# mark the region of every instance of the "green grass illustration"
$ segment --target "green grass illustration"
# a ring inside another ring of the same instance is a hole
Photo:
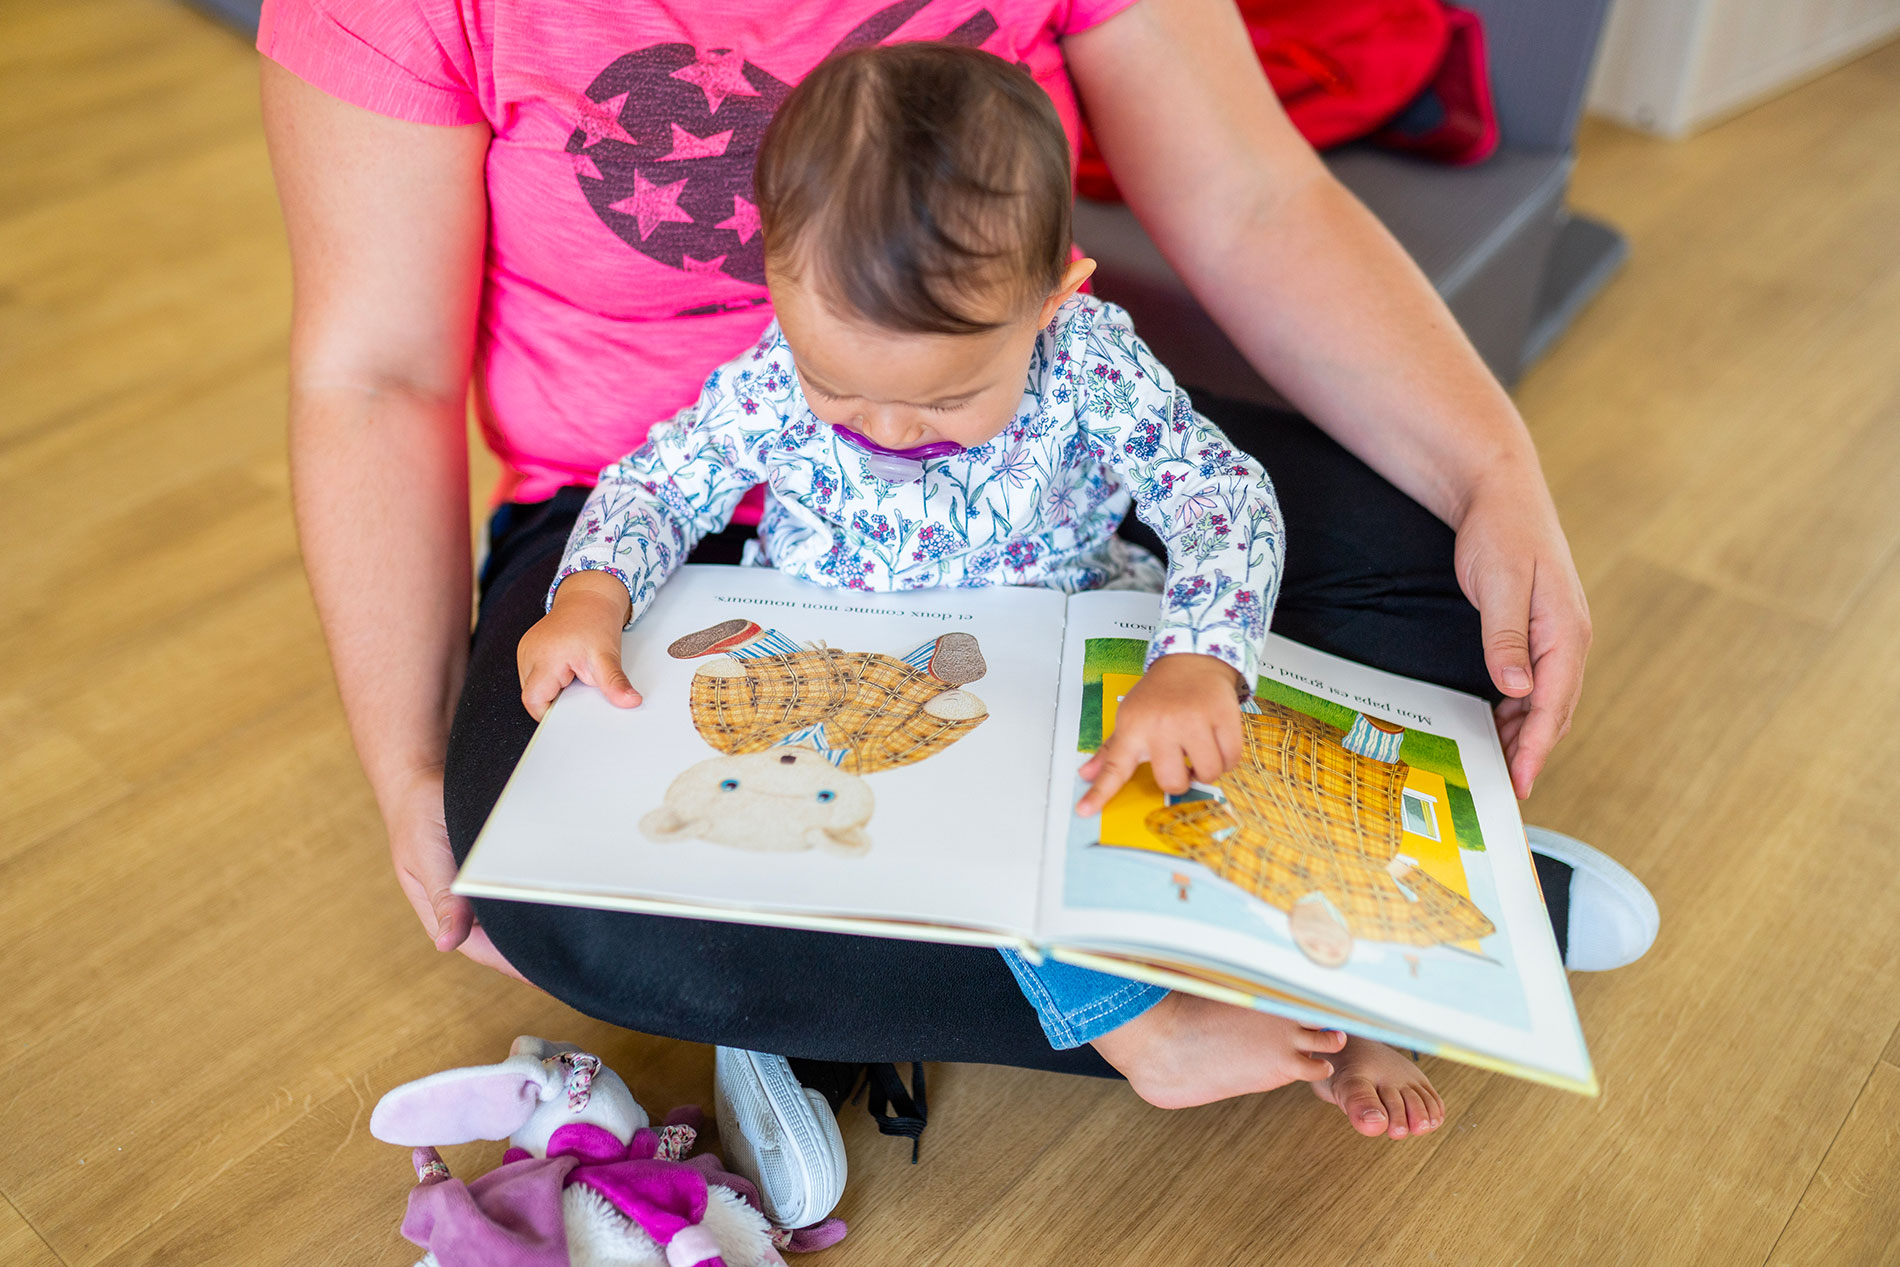
[[[1450,811],[1460,847],[1480,853],[1485,847],[1473,800],[1454,740],[1410,727],[1406,728],[1399,757],[1408,765],[1440,775],[1446,781]],[[1078,752],[1094,753],[1102,743],[1103,677],[1106,673],[1141,674],[1148,644],[1137,638],[1086,639],[1083,671],[1084,695],[1078,731]],[[1263,676],[1256,685],[1256,697],[1278,703],[1343,731],[1349,730],[1357,714],[1352,708]]]

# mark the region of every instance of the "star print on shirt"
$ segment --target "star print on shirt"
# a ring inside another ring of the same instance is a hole
[[[704,92],[709,113],[716,113],[727,96],[759,96],[759,92],[748,82],[743,72],[745,58],[738,50],[716,49],[699,53],[695,62],[672,72],[671,77],[693,84]]]
[[[664,267],[684,271],[687,256],[698,262],[723,259],[718,271],[727,279],[763,289],[763,237],[752,195],[753,160],[771,117],[809,65],[787,66],[768,56],[777,73],[733,48],[706,49],[681,40],[643,45],[612,58],[576,96],[573,111],[578,120],[563,146],[572,158],[577,190],[611,233],[632,250]],[[839,37],[832,51],[884,43],[921,16],[925,25],[911,28],[912,38],[925,37],[956,19],[945,0],[891,0]],[[985,8],[938,38],[979,47],[998,29],[995,19]],[[721,294],[680,311],[684,315],[746,310],[766,303],[763,294]]]
[[[609,204],[610,209],[632,217],[637,221],[641,240],[648,238],[659,225],[670,222],[693,223],[693,216],[679,207],[679,201],[687,183],[685,179],[665,185],[655,184],[636,174],[634,193]]]
[[[742,244],[749,243],[752,237],[760,231],[761,219],[756,205],[741,196],[733,195],[733,216],[716,224],[715,228],[733,230]]]
[[[708,276],[719,275],[727,256],[722,255],[706,260],[697,259],[689,254],[682,256],[682,270],[690,274]]]
[[[578,98],[576,127],[586,136],[582,146],[591,146],[604,138],[632,145],[636,143],[633,137],[626,132],[618,119],[629,94],[624,91],[604,101],[597,102],[583,94]]]
[[[734,132],[730,130],[702,137],[689,132],[677,123],[671,123],[672,147],[669,152],[661,156],[658,161],[671,161],[724,156]]]

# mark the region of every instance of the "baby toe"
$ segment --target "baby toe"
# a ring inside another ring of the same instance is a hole
[[[1345,1113],[1353,1129],[1366,1136],[1372,1137],[1384,1134],[1391,1120],[1389,1108],[1382,1102],[1379,1088],[1368,1079],[1361,1077],[1352,1077],[1335,1086],[1337,1104]]]
[[[1402,1091],[1409,1133],[1416,1135],[1425,1133],[1432,1129],[1428,1111],[1423,1098],[1417,1088],[1406,1087]]]
[[[1389,1125],[1386,1134],[1394,1140],[1405,1138],[1409,1132],[1405,1103],[1399,1089],[1395,1087],[1381,1086],[1378,1093],[1384,1107]]]
[[[1337,1053],[1343,1049],[1347,1041],[1346,1035],[1339,1030],[1302,1030],[1300,1049],[1311,1054],[1322,1053]]]

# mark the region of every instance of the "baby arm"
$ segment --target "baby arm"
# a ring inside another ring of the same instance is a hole
[[[1084,815],[1098,811],[1145,760],[1164,791],[1179,794],[1194,780],[1210,783],[1234,767],[1242,755],[1240,703],[1250,696],[1269,614],[1277,596],[1284,557],[1284,537],[1277,499],[1262,467],[1192,409],[1188,399],[1133,331],[1120,309],[1106,306],[1087,336],[1083,378],[1089,397],[1082,416],[1095,451],[1127,480],[1139,515],[1168,545],[1168,566],[1159,619],[1148,650],[1146,673],[1117,709],[1115,731],[1080,773],[1093,784],[1076,809]]]
[[[660,587],[705,535],[724,527],[746,491],[766,478],[766,457],[786,422],[790,363],[774,326],[756,348],[709,376],[698,400],[667,422],[655,426],[643,447],[605,469],[578,517],[548,596],[548,612],[518,644],[523,705],[538,721],[565,686],[576,679],[601,689],[618,707],[637,707],[641,698],[621,669],[621,635],[652,602]]]

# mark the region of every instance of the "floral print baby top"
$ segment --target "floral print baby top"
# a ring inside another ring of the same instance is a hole
[[[652,430],[644,446],[603,471],[575,526],[547,603],[564,577],[581,570],[606,570],[625,583],[631,599],[630,627],[701,537],[723,528],[749,487],[767,485],[766,508],[745,562],[773,567],[819,585],[883,591],[949,586],[1035,585],[1071,592],[1106,587],[1160,590],[1163,604],[1147,658],[1184,651],[1218,656],[1253,683],[1260,646],[1283,573],[1284,535],[1277,499],[1263,468],[1196,412],[1117,306],[1080,295],[1064,304],[1037,339],[1017,414],[1002,434],[957,455],[926,461],[921,480],[895,485],[870,473],[863,454],[811,413],[776,322],[754,348],[708,376],[697,402]],[[1168,547],[1167,568],[1115,533],[1130,504]]]

